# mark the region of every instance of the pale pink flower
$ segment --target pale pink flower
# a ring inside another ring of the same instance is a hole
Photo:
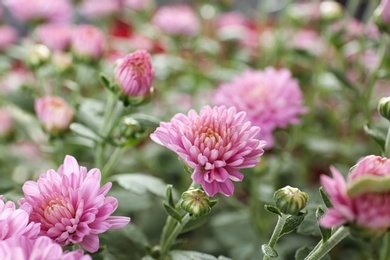
[[[199,33],[200,29],[200,23],[197,16],[193,9],[189,5],[176,5],[166,6],[160,7],[153,16],[152,23],[164,33],[168,35],[180,35],[193,36]]]
[[[273,143],[272,131],[276,128],[284,128],[291,124],[295,124],[299,123],[299,116],[307,111],[303,106],[303,96],[296,79],[292,78],[289,70],[285,69],[277,70],[271,67],[261,71],[253,71],[249,70],[234,78],[231,82],[221,84],[214,94],[212,99],[216,105],[234,106],[240,111],[245,111],[249,120],[253,125],[261,127],[260,138],[267,140],[267,148],[272,147]]]
[[[152,0],[124,0],[124,5],[127,7],[136,11],[140,11],[145,10],[151,8],[153,4]]]
[[[20,21],[25,22],[33,21],[52,22],[65,22],[70,21],[73,12],[71,2],[68,0],[57,0],[53,1],[43,0],[4,0],[4,4],[9,10],[14,18]]]
[[[41,223],[41,234],[51,238],[62,246],[70,244],[79,244],[85,249],[90,252],[96,252],[99,248],[99,241],[98,234],[102,233],[108,230],[121,228],[129,223],[130,217],[111,216],[118,206],[118,201],[115,197],[106,196],[112,185],[110,182],[100,188],[101,177],[101,173],[99,169],[95,168],[88,171],[86,167],[80,166],[74,157],[67,155],[64,160],[64,164],[59,167],[58,171],[50,170],[45,174],[41,174],[37,182],[31,181],[27,181],[22,187],[25,197],[19,200],[20,206],[30,213],[30,222]]]
[[[382,192],[368,192],[352,197],[348,196],[347,189],[352,183],[367,175],[382,176],[390,175],[390,160],[379,156],[370,155],[360,159],[356,165],[351,168],[346,182],[340,172],[335,168],[331,166],[331,171],[333,175],[333,179],[325,175],[321,175],[321,182],[333,205],[320,220],[321,225],[328,228],[345,224],[350,223],[362,228],[366,228],[373,231],[378,235],[384,232],[390,227],[390,191]]]
[[[73,30],[71,25],[66,23],[59,23],[61,24],[54,23],[49,24],[44,24],[37,27],[36,32],[39,41],[51,49],[57,51],[63,51],[68,49],[71,43],[72,31]]]
[[[5,25],[1,25],[3,26],[0,26],[0,50],[4,50],[5,49],[17,41],[18,37],[18,33],[16,29],[10,26]]]
[[[14,128],[13,120],[11,115],[9,111],[6,109],[1,109],[0,107],[0,138],[2,137],[6,137],[10,135]]]
[[[83,0],[83,1],[79,7],[80,9],[80,13],[85,16],[89,18],[98,18],[111,15],[120,11],[121,9],[121,0]]]
[[[50,259],[61,260],[88,260],[93,259],[88,255],[84,255],[83,250],[79,249],[71,252],[67,251],[63,252],[62,247],[58,244],[52,241],[49,237],[43,236],[36,239],[32,239],[24,237],[16,236],[9,239],[0,242],[0,259],[31,260],[46,260]]]
[[[191,176],[194,182],[201,184],[206,193],[210,196],[214,196],[218,192],[230,197],[234,191],[234,185],[232,181],[242,181],[244,175],[238,171],[244,168],[251,168],[257,165],[257,159],[264,153],[263,149],[265,142],[256,138],[260,130],[259,127],[252,126],[250,122],[245,119],[246,115],[245,112],[236,112],[234,106],[228,109],[224,106],[216,107],[204,106],[201,110],[199,114],[194,110],[190,110],[187,116],[183,114],[176,114],[169,123],[162,122],[156,130],[151,136],[152,140],[159,144],[164,146],[177,153],[182,160],[190,167],[194,170]]]
[[[115,79],[118,83],[121,90],[128,96],[134,97],[135,96],[145,96],[151,91],[154,74],[154,70],[152,65],[151,58],[148,52],[144,50],[138,50],[124,57],[119,63],[115,71]]]
[[[29,214],[22,209],[16,209],[15,204],[11,201],[4,202],[1,195],[0,197],[0,241],[8,239],[12,237],[18,237],[23,236],[31,239],[35,239],[38,235],[40,231],[40,223],[32,223],[34,222],[29,223]],[[3,258],[0,257],[0,259],[5,259]]]
[[[37,114],[38,118],[44,127],[46,131],[50,133],[54,133],[67,130],[73,119],[75,112],[73,108],[63,99],[57,96],[47,96],[40,98],[35,101],[35,110]]]
[[[307,51],[310,53],[317,55],[323,53],[325,49],[325,45],[320,36],[315,30],[307,29],[303,29],[299,30],[292,33],[292,37],[291,44],[294,48]]]
[[[72,38],[72,50],[75,55],[83,59],[91,60],[95,60],[99,59],[102,55],[105,49],[105,37],[102,31],[98,28],[92,25],[84,24],[76,27],[73,33]]]

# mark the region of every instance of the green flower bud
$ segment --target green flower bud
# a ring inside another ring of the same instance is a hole
[[[203,190],[191,188],[190,189],[184,192],[181,197],[182,198],[181,207],[183,209],[190,214],[191,217],[196,218],[207,214],[210,213],[211,209],[210,201],[208,196]]]
[[[40,44],[35,44],[28,49],[26,59],[27,64],[31,67],[34,68],[38,67],[45,63],[49,61],[51,54],[51,50],[50,52],[49,48],[44,45]]]
[[[328,1],[324,1],[320,3],[320,17],[325,21],[333,21],[339,18],[343,15],[343,12],[341,4],[335,1],[329,0]]]
[[[386,119],[389,120],[390,120],[390,97],[384,97],[380,99],[378,105],[378,110],[381,116]]]
[[[298,188],[295,188],[288,186],[285,187],[278,190],[274,193],[274,200],[276,204],[276,206],[282,213],[292,215],[296,215],[305,207],[308,200],[308,196],[305,192],[301,192]]]

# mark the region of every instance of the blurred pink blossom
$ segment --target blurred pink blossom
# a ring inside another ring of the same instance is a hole
[[[15,236],[8,239],[0,242],[0,259],[31,260],[43,260],[47,259],[64,260],[89,260],[92,258],[88,255],[84,255],[83,250],[79,249],[71,252],[67,251],[63,252],[62,247],[58,244],[52,241],[49,237],[43,236],[36,239],[30,239],[25,237]]]
[[[138,96],[146,96],[151,91],[154,75],[154,71],[150,55],[147,51],[143,50],[139,50],[125,56],[120,62],[115,71],[115,79],[118,83],[120,88],[125,95],[133,97]]]
[[[13,130],[14,126],[12,117],[10,113],[7,109],[1,109],[0,107],[0,138],[9,136]]]
[[[137,33],[131,36],[128,42],[128,46],[129,45],[131,49],[135,50],[139,49],[143,49],[150,52],[151,51],[153,50],[154,46],[154,42],[149,38],[141,34]]]
[[[307,51],[310,53],[317,55],[322,53],[325,49],[325,45],[320,36],[316,31],[309,29],[301,29],[301,30],[294,32],[293,31],[293,35],[291,43],[294,48]]]
[[[153,6],[153,0],[124,0],[124,5],[127,7],[136,11],[140,11],[148,9]]]
[[[218,192],[230,197],[234,191],[234,186],[232,181],[242,181],[244,175],[238,171],[244,168],[251,168],[257,165],[258,159],[263,153],[263,149],[265,142],[256,138],[260,130],[259,127],[252,126],[250,122],[245,119],[246,115],[245,112],[236,112],[234,106],[228,109],[224,106],[216,107],[204,106],[201,110],[199,114],[194,110],[190,110],[187,116],[183,114],[176,114],[169,123],[162,122],[155,132],[151,135],[151,139],[157,143],[164,146],[177,153],[180,158],[191,168],[194,170],[191,176],[194,182],[201,184],[206,193],[210,196],[214,196]]]
[[[48,22],[66,22],[71,20],[73,10],[71,2],[68,0],[57,0],[53,1],[43,0],[4,0],[4,4],[9,10],[14,18],[20,21],[25,22],[33,21]]]
[[[89,18],[98,18],[106,16],[111,15],[120,11],[121,9],[121,0],[83,0],[79,7],[80,9],[80,13],[85,16]]]
[[[381,0],[380,7],[383,19],[387,24],[390,24],[390,0]]]
[[[111,216],[118,206],[118,201],[115,197],[106,196],[112,185],[110,182],[100,188],[101,177],[101,173],[99,169],[95,168],[88,171],[86,167],[80,166],[74,157],[67,155],[57,172],[53,170],[48,170],[46,174],[41,174],[37,182],[31,181],[27,181],[23,186],[23,190],[25,197],[19,200],[20,207],[26,209],[30,214],[30,222],[41,223],[41,234],[51,238],[62,246],[73,244],[79,244],[85,249],[90,252],[96,252],[99,248],[99,241],[98,234],[102,233],[110,229],[116,229],[121,228],[129,223],[130,217]]]
[[[92,60],[98,60],[102,56],[105,49],[105,37],[102,31],[98,28],[92,25],[82,24],[75,28],[73,32],[71,47],[72,45],[72,50],[76,56],[83,59]]]
[[[10,46],[12,44],[16,42],[18,38],[18,34],[17,30],[13,27],[5,25],[1,25],[0,28],[0,50],[3,50]]]
[[[4,202],[2,196],[0,196],[0,241],[8,239],[12,237],[18,237],[23,236],[30,239],[36,239],[40,231],[40,223],[29,222],[29,214],[22,209],[16,209],[15,204],[11,201]],[[1,257],[0,257],[0,259],[6,259]]]
[[[221,84],[212,97],[213,102],[217,105],[235,106],[240,111],[245,111],[249,120],[252,124],[261,127],[260,138],[267,140],[267,148],[271,148],[273,145],[272,131],[276,128],[285,128],[289,124],[295,124],[299,123],[299,116],[306,112],[306,108],[303,105],[303,96],[296,79],[292,78],[289,70],[285,69],[277,70],[271,67],[261,71],[253,71],[249,70],[236,77],[230,82]]]
[[[190,6],[186,5],[179,4],[177,5],[163,6],[159,8],[153,16],[152,23],[164,33],[168,35],[180,35],[193,36],[199,33],[200,29],[200,23],[198,18],[194,10]]]
[[[66,23],[52,23],[50,24],[44,24],[37,27],[36,32],[39,41],[51,49],[57,51],[63,51],[68,49],[70,45],[72,36],[72,31],[73,29],[71,25]]]
[[[63,99],[57,96],[46,96],[41,98],[40,98],[35,101],[35,110],[37,114],[38,118],[47,132],[51,133],[55,133],[67,130],[73,119],[75,112],[73,108]]]
[[[367,175],[382,176],[387,176],[390,172],[390,160],[379,156],[369,155],[359,160],[357,164],[351,168],[346,182],[336,167],[330,167],[334,178],[324,175],[321,176],[321,183],[324,189],[327,193],[333,205],[320,220],[320,224],[325,227],[329,228],[349,223],[354,224],[361,228],[367,228],[377,234],[381,234],[387,231],[390,225],[390,191],[380,192],[367,192],[350,198],[347,193],[347,188],[354,182]]]

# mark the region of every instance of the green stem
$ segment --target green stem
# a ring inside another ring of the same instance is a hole
[[[288,215],[282,213],[282,216],[279,216],[278,219],[277,223],[268,244],[271,248],[274,248],[280,236],[280,234],[284,226],[287,219]],[[269,260],[270,258],[268,256],[264,255],[263,260]]]
[[[190,215],[187,212],[182,219],[182,220],[179,225],[176,225],[172,232],[169,235],[164,243],[164,244],[161,245],[161,255],[164,256],[166,255],[170,248],[171,248],[177,237],[180,233],[184,227],[191,219]]]
[[[323,257],[335,246],[346,237],[349,235],[349,229],[346,227],[342,226],[324,243],[323,244],[322,240],[318,243],[322,245],[320,246],[317,245],[313,251],[304,259],[306,260],[317,260],[322,258]]]
[[[390,128],[389,126],[387,133],[385,144],[384,151],[384,157],[390,158]]]
[[[102,182],[103,184],[105,180],[109,175],[109,174],[112,168],[117,162],[118,160],[123,154],[126,150],[126,148],[124,147],[117,147],[114,151],[111,156],[107,162],[104,166],[102,170]]]
[[[381,260],[385,260],[390,259],[390,234],[388,233],[386,233],[383,240],[382,250],[381,251],[380,258]]]

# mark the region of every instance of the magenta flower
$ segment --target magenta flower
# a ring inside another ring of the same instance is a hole
[[[99,248],[99,241],[98,234],[102,233],[108,230],[122,228],[130,222],[130,217],[109,216],[116,210],[118,203],[117,199],[106,195],[112,184],[109,182],[100,188],[101,174],[100,170],[95,168],[89,171],[84,167],[79,165],[75,158],[71,156],[66,156],[58,171],[50,170],[40,176],[37,182],[31,181],[27,181],[23,186],[23,190],[25,197],[19,200],[20,206],[30,212],[30,222],[41,223],[41,230],[40,234],[51,238],[62,246],[72,243],[79,244],[85,249],[90,252],[96,252]]]
[[[39,41],[51,49],[57,51],[62,51],[67,50],[70,46],[72,34],[72,25],[64,23],[59,24],[55,23],[47,24],[38,26],[36,31]]]
[[[20,21],[25,22],[33,21],[48,22],[65,22],[70,21],[73,12],[71,2],[68,0],[58,0],[54,1],[40,0],[4,0],[4,4],[9,10],[14,18]]]
[[[1,25],[3,26],[0,26],[0,50],[3,50],[10,46],[12,44],[16,42],[19,36],[18,37],[18,33],[16,29],[10,26],[5,25]]]
[[[307,111],[303,106],[303,97],[297,81],[291,77],[290,71],[286,69],[276,70],[273,68],[267,68],[263,71],[247,71],[233,79],[232,82],[222,84],[215,93],[212,99],[216,105],[236,106],[237,110],[246,112],[249,121],[256,126],[260,126],[262,131],[260,137],[267,141],[267,148],[271,148],[273,144],[273,139],[272,132],[276,127],[284,128],[289,124],[295,124],[299,122],[299,116]]]
[[[162,122],[156,130],[151,136],[152,140],[159,144],[164,146],[177,153],[182,160],[190,167],[194,170],[191,176],[194,182],[201,184],[203,188],[209,196],[213,196],[218,192],[230,197],[234,191],[234,186],[232,181],[242,181],[244,175],[238,171],[243,168],[249,168],[254,167],[258,163],[257,159],[264,153],[263,148],[266,143],[256,138],[260,130],[259,127],[252,126],[250,122],[245,120],[246,112],[236,112],[234,106],[228,109],[224,106],[216,107],[204,106],[198,115],[194,110],[190,110],[187,117],[183,114],[176,114],[169,123]]]
[[[348,195],[347,190],[352,184],[360,179],[369,175],[376,176],[387,176],[390,172],[390,160],[379,156],[370,155],[361,159],[350,171],[346,183],[343,177],[336,168],[331,167],[331,171],[333,175],[333,179],[325,175],[321,175],[321,183],[324,189],[327,193],[333,205],[320,220],[320,225],[328,228],[349,223],[372,231],[376,234],[381,234],[389,229],[390,223],[390,191],[380,192],[365,192],[352,197]]]
[[[32,239],[25,237],[16,236],[9,239],[0,242],[0,259],[6,259],[29,260],[46,260],[50,259],[61,260],[88,260],[93,259],[88,255],[84,255],[83,250],[79,249],[75,251],[69,252],[70,251],[63,252],[63,251],[60,245],[52,241],[49,237],[43,236],[36,239]]]
[[[105,37],[102,31],[98,28],[92,25],[85,24],[77,26],[73,32],[72,39],[72,50],[75,55],[82,59],[93,60],[98,60],[102,56],[105,49]]]
[[[168,35],[180,35],[193,36],[197,34],[200,30],[200,24],[198,19],[194,11],[190,6],[178,4],[179,5],[164,6],[159,8],[153,16],[152,23],[164,33]]]
[[[146,96],[151,91],[153,78],[154,78],[154,70],[152,65],[151,58],[148,52],[144,50],[138,50],[124,57],[119,63],[115,71],[115,78],[118,83],[120,88],[126,95],[131,97],[138,96]]]
[[[35,101],[35,110],[40,121],[43,125],[44,129],[49,133],[55,133],[63,131],[66,131],[73,120],[74,114],[74,110],[65,100],[60,97],[56,96],[46,96],[41,98],[40,98]]]
[[[40,223],[32,223],[34,222],[29,223],[29,214],[22,209],[16,209],[15,204],[10,201],[5,202],[2,200],[2,196],[0,196],[0,241],[2,241],[12,237],[18,237],[23,236],[31,239],[35,239],[38,235],[40,231]],[[6,259],[1,257],[0,257],[0,259]]]

